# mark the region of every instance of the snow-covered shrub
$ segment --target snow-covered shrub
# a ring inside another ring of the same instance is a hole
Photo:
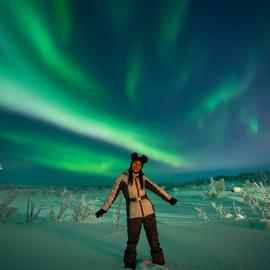
[[[220,203],[218,206],[215,202],[211,202],[211,204],[216,211],[219,216],[219,217],[229,219],[231,219],[233,216],[228,209],[229,208],[222,207],[224,206]]]
[[[205,196],[211,200],[215,200],[216,199],[221,195],[222,195],[225,189],[225,182],[223,178],[218,181],[219,180],[215,181],[211,176],[210,178],[209,191],[203,193],[204,195]]]
[[[178,188],[176,187],[175,186],[172,190],[172,194],[175,195],[178,193]]]
[[[7,222],[12,215],[17,211],[17,208],[11,207],[9,207],[9,204],[16,199],[19,193],[18,191],[14,191],[14,192],[9,193],[5,200],[4,201],[0,203],[0,223],[7,223]]]
[[[8,194],[8,195],[4,201],[0,203],[0,223],[7,223],[11,216],[16,212],[17,212],[17,208],[11,207],[10,208],[9,204],[16,199],[18,195],[18,191],[14,191],[14,192]]]
[[[67,190],[65,189],[60,193],[61,199],[61,206],[57,215],[56,216],[55,221],[58,223],[62,221],[64,217],[64,215],[66,211],[70,205],[73,200],[74,200],[74,196],[71,194],[67,194]]]
[[[33,220],[37,219],[41,211],[47,209],[43,206],[45,205],[41,202],[38,206],[31,200],[30,192],[28,195],[27,207],[26,218],[26,222],[28,223],[32,223],[33,221]]]
[[[244,189],[248,189],[252,187],[252,182],[250,180],[246,180],[244,185]]]
[[[195,207],[196,213],[197,218],[200,219],[205,220],[203,221],[208,221],[209,219],[205,211],[201,208]]]
[[[244,191],[242,195],[243,197],[244,202],[250,207],[252,211],[255,215],[255,219],[260,219],[258,220],[266,219],[270,220],[270,195],[269,188],[265,188],[261,181],[258,185],[256,182],[254,183],[256,188],[255,192],[252,193],[247,191]]]
[[[119,229],[120,221],[120,214],[122,202],[122,194],[120,194],[118,198],[119,198],[118,205],[118,209],[116,213],[116,209],[113,210],[112,217],[112,223],[116,225],[117,229]]]
[[[114,208],[112,212],[112,223],[116,225],[117,223],[117,218],[116,209]]]
[[[246,217],[246,216],[243,211],[241,207],[237,206],[234,201],[233,201],[235,213],[236,217],[234,218],[238,220],[245,219]]]
[[[54,210],[54,208],[55,207],[51,206],[50,211],[48,215],[48,218],[50,222],[55,222],[56,220],[56,214]]]
[[[98,196],[96,199],[92,200],[86,200],[86,195],[88,194],[83,194],[81,199],[77,206],[74,208],[73,213],[72,221],[76,223],[91,223],[95,221],[96,220],[95,215],[95,204],[98,200]]]

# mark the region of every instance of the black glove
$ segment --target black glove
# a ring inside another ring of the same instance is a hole
[[[172,196],[169,202],[171,205],[175,205],[177,203],[177,199],[173,197]]]
[[[107,212],[103,209],[98,210],[95,214],[96,216],[96,218],[103,217],[101,216]]]

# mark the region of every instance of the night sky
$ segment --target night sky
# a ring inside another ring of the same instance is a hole
[[[0,0],[0,163],[3,168],[0,172],[0,183],[61,185],[66,184],[91,185],[113,183],[115,177],[129,167],[130,155],[133,151],[149,156],[149,163],[145,165],[144,171],[152,180],[177,181],[177,175],[208,171],[246,170],[270,165],[270,1],[250,0],[203,1],[199,0],[107,0],[85,1],[58,0],[20,1]]]

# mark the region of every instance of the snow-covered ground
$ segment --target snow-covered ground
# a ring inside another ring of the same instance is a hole
[[[109,192],[109,189],[92,189],[72,191],[41,189],[31,190],[31,196],[29,201],[36,204],[35,212],[42,202],[45,209],[30,224],[26,224],[26,216],[29,191],[20,191],[17,198],[8,205],[18,209],[5,224],[0,224],[0,269],[4,270],[21,269],[19,270],[79,269],[123,269],[122,259],[127,240],[126,231],[125,205],[123,198],[120,208],[120,226],[116,225],[119,204],[120,200],[116,200],[110,211],[98,220],[93,216],[95,211],[99,209]],[[222,204],[232,216],[228,219],[219,217],[208,199],[202,194],[210,188],[206,186],[191,186],[189,187],[172,189],[169,193],[178,199],[177,205],[172,206],[165,202],[155,195],[148,192],[156,210],[161,247],[163,248],[166,260],[166,265],[161,267],[152,264],[148,245],[144,231],[142,231],[138,247],[138,264],[137,269],[168,269],[172,270],[185,269],[211,269],[215,270],[224,269],[270,269],[270,227],[268,222],[256,222],[252,225],[245,219],[237,219],[233,201],[239,206],[246,215],[252,215],[251,209],[243,202],[242,195],[230,192],[231,186],[228,186],[222,196],[216,200],[217,204]],[[81,200],[84,195],[84,203],[89,205],[88,211],[91,215],[86,218],[84,223],[74,223],[74,211]],[[52,210],[55,218],[59,212],[62,200],[67,203],[71,194],[73,199],[59,223],[52,221]],[[198,219],[195,207],[203,210],[207,215],[208,220]],[[0,191],[0,203],[7,197],[7,191]]]

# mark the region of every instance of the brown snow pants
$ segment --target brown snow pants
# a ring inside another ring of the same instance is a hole
[[[146,234],[151,250],[151,254],[153,263],[160,264],[165,264],[164,255],[159,243],[156,218],[155,213],[150,215],[142,218],[138,218],[128,219],[127,224],[127,232],[128,236],[127,247],[124,253],[124,261],[125,265],[135,263],[137,254],[136,249],[139,240],[141,228],[143,223]]]

